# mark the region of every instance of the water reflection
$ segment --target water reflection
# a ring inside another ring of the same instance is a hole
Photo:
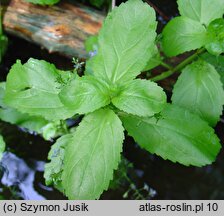
[[[34,185],[35,175],[36,171],[42,171],[43,173],[44,167],[44,162],[40,161],[35,161],[33,167],[29,167],[25,161],[14,154],[9,152],[5,152],[3,156],[1,164],[3,169],[3,175],[1,181],[2,184],[7,187],[12,187],[16,186],[17,189],[18,187],[18,191],[15,191],[16,195],[21,198],[27,200],[45,200],[45,198],[36,191],[35,192]]]

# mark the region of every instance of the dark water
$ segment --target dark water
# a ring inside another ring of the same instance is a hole
[[[127,169],[127,176],[119,181],[119,187],[114,190],[110,190],[102,195],[101,199],[139,199],[143,198],[148,199],[224,199],[224,150],[221,151],[215,163],[211,165],[202,168],[186,167],[166,161],[139,148],[132,138],[126,137],[123,156],[133,165]],[[1,194],[3,199],[66,199],[63,195],[52,188],[44,186],[43,171],[49,149],[52,143],[44,141],[40,136],[36,136],[25,132],[15,126],[0,121],[0,131],[3,135],[7,144],[7,151],[3,158],[1,166],[1,175],[2,175],[0,187]],[[10,43],[8,51],[4,59],[4,64],[0,65],[0,80],[4,81],[7,73],[12,64],[15,63],[16,59],[20,59],[24,62],[31,57],[39,59],[44,59],[50,62],[55,63],[58,68],[67,69],[72,69],[71,60],[65,58],[57,55],[53,55],[44,50],[39,47],[14,37],[9,38]],[[159,27],[160,29],[166,21],[166,17],[170,18],[177,14],[176,1],[155,0],[151,2],[159,9],[158,18],[160,21]],[[223,143],[224,139],[223,128],[223,123],[219,123],[216,128],[217,133]]]

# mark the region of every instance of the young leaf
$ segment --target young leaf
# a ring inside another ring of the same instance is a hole
[[[61,0],[26,0],[26,1],[34,4],[45,5],[53,5],[59,2]]]
[[[61,179],[63,169],[64,167],[64,159],[65,149],[69,142],[71,141],[72,135],[68,134],[63,136],[58,139],[57,139],[56,143],[52,146],[50,152],[49,150],[48,158],[50,161],[49,163],[45,164],[44,178],[45,178],[46,185],[50,185],[52,184],[58,189],[61,191],[63,191],[62,186],[62,177]]]
[[[123,128],[121,122],[112,110],[106,109],[102,109],[90,114],[85,117],[76,130],[73,135],[73,139],[68,145],[65,150],[64,170],[62,176],[62,180],[66,195],[71,199],[85,200],[92,199],[98,199],[102,192],[107,189],[113,176],[113,170],[117,169],[120,158],[120,154],[122,150],[122,142],[124,138]]]
[[[224,19],[217,19],[210,23],[208,27],[208,32],[211,36],[212,34],[212,42],[206,45],[206,48],[208,51],[210,53],[217,56],[224,52]]]
[[[127,83],[123,86],[117,96],[112,99],[112,103],[118,108],[128,113],[140,116],[152,116],[156,113],[160,112],[163,108],[166,102],[166,95],[161,87],[160,87],[155,83],[148,80],[143,80],[137,79]]]
[[[97,55],[87,61],[87,69],[89,64],[91,64],[91,68],[94,75],[112,83],[128,81],[136,77],[144,68],[147,62],[152,55],[152,51],[151,49],[154,44],[156,36],[156,19],[154,10],[147,4],[139,0],[131,0],[117,7],[108,15],[100,32],[98,38],[98,43],[99,47]]]
[[[50,122],[43,127],[41,129],[41,133],[42,137],[46,140],[52,140],[53,138],[61,136],[67,133],[68,129],[67,126],[66,121],[61,120],[57,120],[57,121]]]
[[[58,95],[63,85],[68,82],[72,79],[74,75],[69,72],[60,71],[56,69],[54,65],[41,60],[30,59],[28,62],[22,65],[20,61],[13,65],[7,77],[6,88],[6,92],[5,96],[4,101],[7,105],[17,109],[23,113],[27,113],[31,115],[35,115],[42,116],[49,120],[56,120],[65,119],[70,117],[74,115],[74,111],[64,106],[60,100]]]
[[[212,126],[216,125],[219,119],[222,112],[224,101],[224,92],[222,84],[220,80],[220,76],[219,75],[213,66],[202,60],[199,60],[186,67],[181,74],[178,79],[174,87],[172,99],[172,102],[177,105],[181,106],[194,112],[198,114],[202,118],[208,122]]]
[[[3,138],[0,134],[0,160],[2,158],[3,154],[3,153],[5,150],[5,143]]]
[[[190,165],[199,166],[210,164],[214,161],[221,147],[218,137],[215,134],[213,129],[204,121],[197,116],[182,108],[180,108],[174,105],[168,105],[161,113],[159,118],[154,117],[150,118],[142,118],[134,116],[130,116],[126,115],[121,117],[121,119],[130,136],[133,136],[136,142],[143,148],[162,157],[162,158],[171,160],[173,162],[178,162],[186,166]]]
[[[169,22],[164,29],[162,35],[163,35],[162,42],[162,47],[164,51],[167,56],[174,56],[182,53],[200,48],[205,45],[211,40],[204,26],[198,22],[185,17],[176,17]]]
[[[218,18],[220,18],[223,16],[224,12],[224,4],[223,0],[178,0],[178,4],[180,13],[181,15],[187,17],[191,19],[199,22],[202,24],[208,25],[210,22]]]
[[[78,78],[78,77],[74,80],[68,86],[64,87],[59,95],[62,102],[64,104],[70,109],[74,110],[74,113],[79,114],[83,114],[88,113],[107,105],[110,103],[109,90],[107,84],[99,79],[96,78],[92,76],[84,76],[80,78]]]
[[[215,67],[216,70],[219,74],[221,78],[221,82],[222,82],[224,86],[224,56],[215,56],[208,53],[204,53],[201,57],[207,62]]]

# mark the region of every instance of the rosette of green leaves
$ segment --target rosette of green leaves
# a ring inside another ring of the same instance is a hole
[[[181,16],[173,18],[166,26],[163,31],[162,35],[163,35],[162,43],[164,52],[168,56],[173,56],[189,51],[204,47],[212,54],[218,55],[223,52],[223,35],[224,33],[223,22],[224,7],[223,0],[213,0],[212,2],[209,0],[178,0],[179,11]]]
[[[103,191],[108,188],[110,181],[113,177],[113,170],[117,168],[120,160],[124,135],[124,129],[117,113],[121,111],[147,117],[159,112],[163,109],[166,101],[166,96],[162,89],[153,82],[139,79],[135,80],[136,76],[143,70],[148,60],[153,54],[152,48],[155,42],[156,32],[155,12],[148,5],[137,0],[132,0],[113,10],[106,19],[97,39],[97,55],[87,61],[87,68],[90,68],[83,77],[78,77],[60,91],[60,97],[63,104],[81,114],[87,114],[84,118],[74,133],[73,136],[65,149],[63,171],[61,176],[62,180],[62,184],[66,195],[71,199],[94,199],[99,197]]]
[[[49,155],[51,162],[46,165],[45,174],[47,184],[53,184],[71,199],[98,199],[104,190],[108,188],[114,172],[120,162],[125,128],[141,147],[164,158],[187,165],[202,166],[213,162],[220,148],[219,141],[212,128],[204,121],[196,115],[174,105],[167,105],[165,92],[155,83],[149,80],[135,79],[143,71],[150,59],[154,57],[155,51],[156,27],[156,19],[154,10],[145,3],[139,0],[131,0],[117,7],[108,15],[97,38],[97,55],[88,60],[85,75],[81,77],[68,72],[58,70],[52,65],[46,62],[32,59],[23,65],[18,61],[12,68],[7,78],[6,86],[5,103],[23,112],[34,115],[38,115],[50,120],[57,120],[69,118],[76,114],[85,115],[78,127],[69,135],[63,136],[55,143]]]

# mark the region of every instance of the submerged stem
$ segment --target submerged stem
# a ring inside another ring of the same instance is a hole
[[[2,27],[2,8],[0,8],[0,34],[1,36],[3,32]]]
[[[203,53],[206,50],[203,48],[197,51],[192,55],[187,58],[175,67],[170,69],[167,71],[166,71],[159,75],[152,78],[150,79],[153,81],[159,81],[164,79],[170,76],[176,72],[181,70],[187,65],[190,63],[199,56],[199,54]]]
[[[161,60],[160,65],[163,66],[165,68],[169,69],[169,70],[173,69],[172,66],[162,61]]]

